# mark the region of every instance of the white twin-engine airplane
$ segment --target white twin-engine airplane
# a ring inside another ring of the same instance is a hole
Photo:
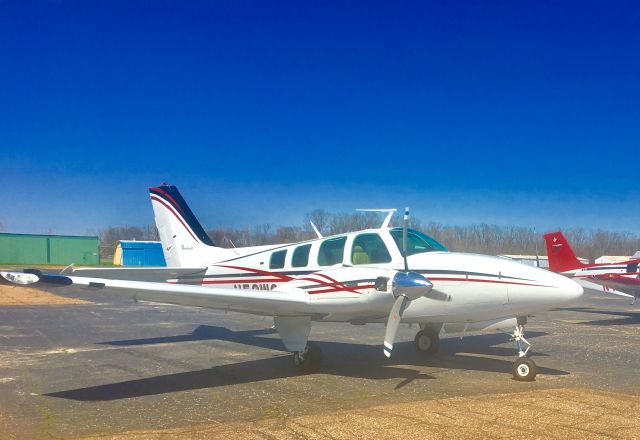
[[[275,326],[287,350],[294,352],[294,363],[302,373],[319,371],[323,356],[317,344],[308,341],[312,322],[386,323],[383,352],[390,358],[399,322],[420,324],[414,345],[420,354],[434,354],[438,349],[440,331],[471,331],[492,328],[513,328],[513,338],[517,343],[518,357],[514,364],[513,375],[517,380],[533,380],[537,369],[534,362],[526,356],[531,346],[524,336],[524,326],[528,315],[577,299],[584,291],[576,282],[558,274],[495,257],[447,251],[444,246],[419,231],[407,229],[408,211],[402,228],[390,228],[391,209],[380,228],[335,235],[291,244],[225,249],[214,245],[176,188],[166,185],[149,189],[168,268],[74,269],[58,275],[44,275],[37,271],[1,273],[6,279],[19,284],[29,284],[40,281],[120,292],[144,300],[241,312],[274,317]],[[135,281],[164,275],[163,282]]]

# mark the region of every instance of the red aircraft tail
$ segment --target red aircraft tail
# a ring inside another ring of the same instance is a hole
[[[587,266],[578,259],[561,231],[544,234],[549,262],[549,268],[555,272],[563,272],[581,268]]]

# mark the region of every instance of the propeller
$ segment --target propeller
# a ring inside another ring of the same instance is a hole
[[[392,352],[395,339],[404,311],[409,303],[414,300],[430,293],[434,285],[423,276],[415,272],[409,272],[407,253],[407,233],[409,214],[409,208],[406,208],[403,223],[403,236],[402,251],[404,262],[404,272],[397,272],[392,281],[392,293],[396,299],[392,307],[388,318],[384,340],[384,353],[386,357],[390,357]]]

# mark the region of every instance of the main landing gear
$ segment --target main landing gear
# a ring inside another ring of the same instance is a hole
[[[414,340],[415,348],[418,353],[424,356],[429,356],[434,354],[438,351],[439,347],[439,333],[428,327],[425,327],[417,333]]]
[[[309,341],[304,351],[302,352],[294,352],[294,362],[298,371],[302,374],[310,374],[318,372],[322,365],[323,357],[321,349],[316,343]]]
[[[512,373],[515,380],[522,381],[533,381],[537,374],[537,366],[532,359],[525,357],[532,346],[524,337],[524,326],[526,323],[526,318],[518,317],[518,322],[511,339],[515,341],[518,349],[518,358],[514,363],[512,370]]]

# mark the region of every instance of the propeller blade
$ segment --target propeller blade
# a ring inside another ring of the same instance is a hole
[[[407,256],[407,234],[409,214],[409,209],[410,208],[406,207],[403,222],[403,235],[402,250],[404,261],[404,268],[405,272],[409,272]]]
[[[405,308],[410,299],[403,295],[397,298],[391,310],[388,318],[384,340],[384,355],[390,358],[396,336],[402,317]]]

